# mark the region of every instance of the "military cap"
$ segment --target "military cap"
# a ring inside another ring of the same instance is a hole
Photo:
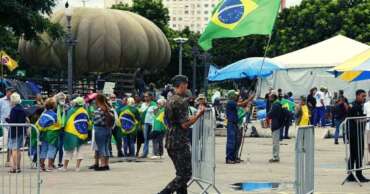
[[[188,83],[188,77],[183,75],[177,75],[173,77],[171,81],[174,86],[176,87],[180,85],[182,83]]]

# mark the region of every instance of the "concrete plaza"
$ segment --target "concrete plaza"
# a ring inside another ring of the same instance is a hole
[[[88,145],[84,149],[84,153],[86,160],[83,161],[83,167],[80,172],[73,172],[74,165],[71,165],[71,170],[67,172],[56,172],[42,173],[43,184],[42,185],[42,194],[150,194],[154,194],[161,190],[174,176],[174,170],[172,164],[167,156],[161,160],[146,160],[138,162],[122,162],[116,158],[112,158],[111,171],[105,172],[96,172],[86,169],[92,162],[92,153]],[[246,141],[243,158],[245,162],[233,165],[226,165],[224,160],[226,137],[216,137],[216,162],[217,164],[216,175],[217,186],[223,194],[244,193],[233,189],[232,184],[243,182],[276,182],[281,184],[279,189],[266,191],[252,192],[247,193],[263,193],[294,194],[293,184],[294,178],[294,149],[295,139],[285,140],[281,143],[281,163],[273,164],[267,163],[271,156],[271,138],[247,138]],[[317,129],[316,146],[315,193],[324,194],[366,194],[370,193],[370,183],[365,184],[361,187],[355,183],[347,183],[342,186],[341,184],[345,176],[344,147],[343,143],[334,146],[333,139],[322,139],[319,134],[323,133],[324,129]],[[199,189],[195,186],[190,188],[191,193],[195,193]],[[370,172],[363,173],[370,178]]]

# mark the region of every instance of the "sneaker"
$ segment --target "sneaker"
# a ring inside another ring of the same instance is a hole
[[[236,162],[232,160],[226,160],[226,164],[235,164]]]
[[[61,168],[58,168],[58,171],[62,172],[66,172],[67,170],[67,169],[63,167],[59,167]]]
[[[99,167],[94,170],[96,171],[109,171],[110,170],[109,166],[104,166],[106,167]]]
[[[271,159],[270,158],[269,163],[279,163],[280,161],[280,159]]]
[[[99,167],[99,166],[95,164],[90,166],[89,165],[88,169],[93,170]]]
[[[53,172],[54,169],[50,168],[48,168],[44,171],[49,172]]]
[[[151,156],[150,159],[160,159],[160,156]]]

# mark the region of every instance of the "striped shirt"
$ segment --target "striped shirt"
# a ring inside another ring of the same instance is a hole
[[[105,115],[104,111],[101,110],[101,108],[99,108],[95,110],[94,113],[94,117],[93,122],[94,120],[94,125],[97,126],[104,127],[105,125]]]
[[[94,126],[102,127],[106,127],[106,123],[105,122],[106,118],[105,113],[101,108],[97,108],[94,112],[94,117],[93,122],[94,120]],[[114,114],[113,110],[108,110],[110,111],[113,116]]]

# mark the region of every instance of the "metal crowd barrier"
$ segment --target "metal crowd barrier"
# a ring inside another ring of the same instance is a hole
[[[315,160],[314,155],[315,139],[314,130],[314,126],[304,126],[302,127],[298,127],[298,131],[296,140],[295,155],[296,155],[295,162],[295,182],[296,194],[310,194],[314,193],[314,166],[315,166],[314,162]]]
[[[218,194],[222,194],[217,188],[215,184],[215,171],[216,167],[215,162],[215,134],[214,130],[216,126],[215,114],[213,110],[207,109],[203,116],[195,123],[192,134],[192,180],[188,183],[189,188],[195,182],[202,190],[201,194],[207,193],[210,188],[213,188]]]
[[[39,133],[35,126],[31,124],[12,124],[0,123],[3,133],[3,140],[0,146],[1,149],[0,154],[0,194],[40,194],[41,179],[40,176],[40,158],[39,160],[40,150]],[[14,158],[11,156],[15,151],[19,153],[15,153]]]
[[[349,117],[344,120],[340,126],[340,128],[343,132],[345,147],[345,152],[346,172],[348,176],[346,178],[343,182],[342,185],[346,182],[348,177],[353,176],[358,184],[361,186],[360,180],[358,179],[357,174],[360,171],[370,169],[370,161],[369,154],[370,150],[369,146],[370,140],[370,118],[366,117]]]

